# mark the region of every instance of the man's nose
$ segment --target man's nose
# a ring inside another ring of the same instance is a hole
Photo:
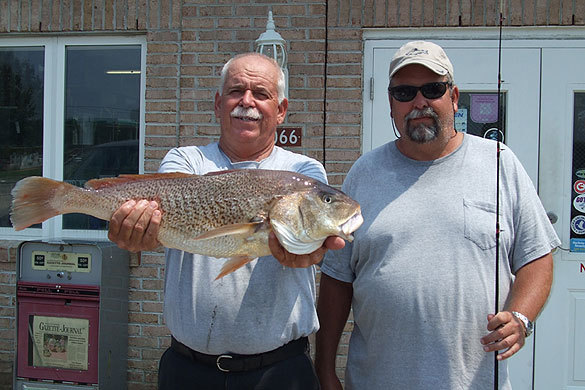
[[[241,103],[242,105],[246,107],[251,106],[254,102],[254,98],[253,94],[251,90],[246,90],[242,96]]]
[[[414,108],[420,109],[423,108],[428,107],[428,99],[423,96],[421,91],[419,89],[412,102]]]

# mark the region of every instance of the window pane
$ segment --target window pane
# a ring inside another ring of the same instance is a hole
[[[574,94],[574,111],[572,165],[572,180],[571,215],[570,244],[571,251],[580,252],[585,252],[585,92],[578,92]]]
[[[11,227],[9,216],[9,211],[11,200],[10,192],[16,182],[27,176],[42,175],[43,107],[44,71],[44,47],[0,47],[0,140],[0,206],[0,227]]]
[[[140,70],[140,46],[71,46],[66,48],[65,113],[64,154],[64,180],[82,187],[88,179],[116,176],[120,174],[138,173],[139,156]],[[63,216],[63,229],[105,229],[108,223],[89,216],[75,214]]]
[[[500,134],[500,140],[505,142],[506,104],[506,94],[502,92],[500,105],[503,107],[502,127],[501,132],[497,131],[498,127],[498,100],[497,102],[498,94],[491,92],[484,92],[460,91],[458,107],[458,111],[455,118],[455,126],[458,131],[464,132],[486,138],[495,139]]]

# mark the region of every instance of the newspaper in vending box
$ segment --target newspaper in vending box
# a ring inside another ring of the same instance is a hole
[[[80,370],[88,370],[89,320],[86,319],[57,317],[35,316],[30,330],[33,347],[33,365],[39,367],[53,367]]]

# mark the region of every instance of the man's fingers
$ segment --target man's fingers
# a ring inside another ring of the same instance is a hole
[[[110,220],[108,236],[110,240],[114,241],[118,236],[122,227],[123,222],[130,213],[136,204],[136,201],[130,200],[125,202],[122,206],[115,211]]]
[[[521,348],[521,345],[517,343],[515,344],[507,350],[503,352],[498,354],[497,359],[500,360],[504,360],[512,356],[518,352]]]
[[[137,202],[131,200],[123,204],[111,217],[108,238],[119,246],[120,248],[135,252],[142,250],[147,250],[155,248],[158,244],[157,235],[162,215],[158,208],[158,204],[153,201],[141,200]]]
[[[512,356],[521,349],[524,344],[524,339],[520,337],[516,334],[512,334],[505,338],[493,343],[484,346],[484,351],[486,352],[503,351],[498,354],[498,360],[503,360],[508,358]]]
[[[503,360],[512,356],[521,349],[524,344],[524,329],[510,312],[504,311],[495,315],[491,314],[487,315],[488,323],[487,329],[491,331],[488,335],[484,336],[481,340],[485,352],[503,351],[497,356],[498,360]]]
[[[515,334],[511,334],[501,338],[484,346],[484,350],[487,352],[491,352],[497,350],[502,350],[510,348],[519,342],[519,337]]]
[[[492,314],[488,315],[488,323],[487,328],[489,331],[493,331],[508,323],[512,320],[512,316],[510,313],[506,312],[500,312],[495,315]]]
[[[160,225],[162,218],[162,213],[158,210],[154,210],[149,224],[144,236],[144,240],[153,243],[157,246],[159,245],[158,238],[158,233]]]
[[[284,261],[285,257],[285,253],[284,249],[281,245],[273,231],[271,232],[269,234],[269,248],[273,256],[282,263]]]
[[[136,228],[137,223],[145,211],[149,206],[149,202],[145,200],[140,200],[122,222],[119,234],[119,240],[126,241],[130,240],[133,233]],[[143,234],[146,229],[145,225],[144,227],[139,226],[138,229],[144,229],[139,233]]]
[[[149,225],[154,212],[156,208],[156,202],[147,202],[144,207],[141,200],[140,205],[141,206],[136,208],[137,211],[142,209],[142,212],[132,227],[132,241],[140,241],[146,232]],[[133,212],[129,217],[134,217]]]
[[[331,236],[326,239],[326,240],[324,244],[327,249],[336,250],[342,249],[345,245],[345,241],[343,238],[336,236]]]

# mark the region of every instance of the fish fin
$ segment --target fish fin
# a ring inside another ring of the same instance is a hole
[[[22,230],[34,224],[43,222],[50,218],[64,213],[64,211],[57,206],[62,204],[62,197],[67,193],[78,188],[67,183],[57,181],[47,178],[34,176],[25,178],[17,182],[11,193],[13,198],[10,218],[13,226],[16,231]]]
[[[214,280],[217,280],[230,273],[235,271],[240,268],[255,259],[248,256],[238,256],[230,259],[225,262],[220,272]]]
[[[123,174],[116,177],[89,180],[85,184],[85,188],[96,190],[128,183],[146,180],[150,180],[171,179],[178,178],[197,177],[197,175],[179,172],[174,172],[170,173],[139,174]]]
[[[231,235],[250,235],[254,233],[258,230],[259,226],[263,224],[265,220],[253,222],[233,224],[220,227],[206,232],[194,238],[194,240],[202,240],[226,236]]]

